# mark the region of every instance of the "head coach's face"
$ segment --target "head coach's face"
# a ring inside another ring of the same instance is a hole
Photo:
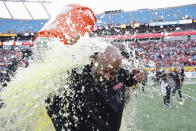
[[[104,83],[108,81],[113,79],[115,76],[117,71],[119,70],[121,62],[121,57],[120,52],[117,47],[112,46],[108,46],[105,52],[104,53],[100,53],[96,55],[93,61],[92,66],[92,71],[95,76],[96,80],[99,82]]]

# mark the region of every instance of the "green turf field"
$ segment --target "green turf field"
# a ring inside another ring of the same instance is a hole
[[[172,96],[171,99],[171,107],[169,107],[163,106],[163,98],[161,94],[160,86],[154,86],[148,85],[145,89],[144,93],[140,92],[139,95],[133,96],[132,96],[130,101],[127,105],[127,106],[123,115],[123,120],[127,129],[127,130],[134,131],[195,131],[196,129],[196,100],[194,100],[190,98],[189,97],[185,98],[185,101],[183,105],[181,105],[173,100]],[[195,97],[196,97],[196,84],[187,84],[183,86],[182,94],[183,93],[184,93],[190,96]],[[176,93],[176,98],[179,98],[178,93]]]

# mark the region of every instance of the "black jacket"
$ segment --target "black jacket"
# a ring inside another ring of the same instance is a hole
[[[185,76],[186,78],[185,74],[184,69],[182,69],[180,73],[181,81],[184,81]]]
[[[180,85],[180,74],[176,72],[175,71],[172,75],[173,80],[175,81],[176,87],[179,87]]]
[[[73,71],[71,79],[71,83],[69,89],[73,90],[69,93],[65,92],[62,96],[55,96],[51,97],[46,100],[48,113],[53,122],[54,125],[57,131],[59,131],[63,129],[67,130],[69,129],[73,131],[77,130],[80,131],[88,131],[100,129],[98,130],[103,131],[118,131],[120,127],[121,121],[125,100],[125,86],[131,86],[134,82],[131,75],[124,69],[120,69],[114,79],[106,83],[104,86],[96,85],[92,75],[90,66],[86,66],[81,74],[79,74],[75,71]],[[63,92],[63,90],[60,91]]]

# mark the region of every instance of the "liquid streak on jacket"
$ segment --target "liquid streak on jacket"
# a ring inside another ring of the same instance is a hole
[[[63,95],[61,95],[50,97],[46,100],[47,106],[48,114],[52,120],[56,130],[59,131],[63,129],[66,130],[70,129],[71,130],[77,130],[84,131],[97,130],[97,129],[105,131],[118,131],[120,127],[123,110],[126,99],[125,96],[125,88],[132,86],[134,83],[131,73],[130,75],[127,71],[121,68],[117,73],[113,80],[109,81],[103,85],[96,84],[93,75],[91,71],[91,66],[87,65],[84,69],[80,75],[75,69],[72,73],[70,80],[72,81],[69,87],[72,91],[68,96],[65,90]]]

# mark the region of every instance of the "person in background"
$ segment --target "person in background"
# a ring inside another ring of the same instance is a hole
[[[184,67],[181,67],[180,74],[180,88],[181,90],[183,85],[184,79],[186,76],[185,77]]]
[[[165,69],[161,77],[162,77],[161,84],[161,90],[163,97],[163,102],[165,106],[170,106],[170,101],[171,87],[169,84],[169,73],[170,73],[169,69]]]
[[[145,78],[143,82],[142,80],[142,90],[144,93],[144,89],[146,85],[146,83],[148,80],[148,72],[145,70],[144,69],[145,74]]]
[[[175,95],[177,89],[178,91],[179,97],[182,98],[181,90],[180,83],[181,83],[180,76],[179,68],[177,66],[174,70],[173,77],[172,75],[175,85],[174,83],[174,88],[172,92],[172,96],[173,96],[175,100]]]
[[[155,84],[156,82],[159,86],[161,78],[162,74],[161,68],[158,66],[157,65],[155,76]]]
[[[86,65],[82,72],[78,73],[77,68],[72,71],[70,79],[69,87],[72,92],[69,92],[69,95],[67,95],[63,88],[60,92],[64,92],[63,94],[50,96],[46,101],[48,115],[49,115],[57,131],[63,130],[78,131],[90,131],[94,130],[107,131],[118,131],[121,124],[121,120],[126,99],[125,96],[125,91],[126,87],[130,87],[135,84],[144,80],[145,74],[136,68],[132,73],[121,67],[122,57],[119,51],[116,47],[112,46],[108,46],[104,53],[96,53],[93,57],[91,65]]]

